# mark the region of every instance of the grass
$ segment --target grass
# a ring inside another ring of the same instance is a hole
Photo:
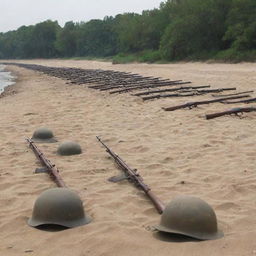
[[[87,56],[85,57],[76,57],[64,58],[62,59],[81,60],[93,60],[98,61],[111,62],[114,64],[142,63],[151,63],[164,64],[177,62],[184,61],[203,61],[218,62],[233,63],[237,63],[245,61],[250,62],[256,62],[256,50],[248,51],[238,51],[232,48],[224,51],[201,51],[186,57],[187,58],[180,59],[170,60],[162,58],[160,51],[156,50],[147,50],[135,53],[120,53],[114,56],[104,57]]]
[[[217,53],[214,59],[218,61],[222,61],[234,63],[237,63],[245,61],[250,62],[255,62],[256,60],[256,50],[248,51],[238,51],[231,48],[232,49],[230,49]]]
[[[110,57],[100,57],[96,56],[98,57],[94,56],[86,56],[82,57],[66,57],[62,59],[73,60],[93,60],[98,61],[111,62],[113,57],[112,56]]]
[[[123,64],[135,62],[153,63],[161,60],[161,57],[159,51],[147,50],[133,54],[120,53],[117,55],[113,57],[112,62],[114,64]]]

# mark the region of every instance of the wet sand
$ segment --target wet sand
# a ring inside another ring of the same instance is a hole
[[[164,99],[146,102],[127,94],[113,95],[86,88],[86,85],[69,85],[63,80],[22,68],[8,65],[8,70],[12,71],[18,78],[15,86],[10,86],[0,101],[1,118],[0,123],[1,142],[0,157],[0,255],[120,255],[125,256],[136,255],[210,255],[256,255],[256,220],[255,216],[256,204],[256,172],[255,167],[256,113],[245,114],[243,118],[227,116],[207,121],[204,117],[205,113],[210,113],[244,105],[243,104],[227,106],[220,104],[204,105],[192,110],[179,110],[172,112],[165,112],[160,108],[171,106],[190,101],[209,99],[210,95],[180,99]],[[104,142],[133,168],[137,168],[144,180],[161,199],[166,203],[181,194],[197,196],[206,201],[213,207],[217,215],[219,227],[225,234],[223,239],[202,242],[154,232],[152,226],[159,223],[160,217],[143,193],[126,181],[116,184],[108,182],[108,178],[120,172],[96,139],[96,135],[100,135]],[[37,144],[51,162],[56,164],[65,183],[72,189],[77,192],[83,201],[86,212],[93,218],[93,222],[87,225],[58,232],[47,232],[29,227],[26,222],[31,215],[34,202],[41,192],[56,185],[44,174],[33,174],[34,169],[40,165],[24,140],[26,136],[31,137],[34,130],[43,126],[51,128],[60,142],[53,144]],[[238,91],[252,90],[256,88],[256,64],[249,63],[235,64],[216,64],[194,63],[155,65],[143,64],[113,65],[107,62],[60,60],[34,60],[20,62],[54,66],[108,69],[131,72],[176,80],[180,79],[191,81],[193,86],[210,84],[213,88],[228,87],[237,87]],[[69,157],[57,156],[56,150],[59,144],[67,140],[77,141],[83,147],[83,154]]]

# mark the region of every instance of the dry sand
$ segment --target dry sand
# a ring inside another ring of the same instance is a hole
[[[9,65],[8,69],[14,72],[18,77],[16,85],[7,90],[4,97],[0,97],[0,109],[1,113],[0,126],[1,141],[0,160],[0,255],[104,255],[108,256],[155,255],[209,255],[256,255],[256,171],[255,167],[256,113],[245,114],[243,118],[227,116],[207,121],[203,117],[205,113],[225,110],[230,107],[219,104],[205,105],[193,110],[179,110],[172,112],[165,112],[161,108],[196,99],[207,99],[211,96],[181,99],[168,99],[146,102],[128,95],[112,95],[87,88],[83,85],[67,85],[64,80]],[[219,240],[198,242],[190,239],[184,240],[171,236],[160,235],[152,230],[152,226],[160,221],[160,217],[146,197],[131,184],[125,181],[118,184],[111,183],[106,180],[119,172],[105,151],[96,140],[95,135],[100,135],[110,148],[120,155],[130,166],[138,169],[144,180],[161,199],[166,203],[176,196],[183,194],[198,196],[209,203],[215,210],[218,220],[219,228],[224,231],[225,237]],[[83,201],[86,212],[94,219],[89,225],[57,232],[48,232],[29,227],[26,222],[31,215],[34,202],[41,192],[56,185],[45,174],[33,174],[34,169],[40,165],[24,140],[25,136],[31,136],[34,130],[42,126],[51,127],[60,142],[56,144],[37,144],[47,157],[58,167],[66,184],[78,193]],[[210,84],[213,88],[224,87],[237,87],[239,91],[255,89],[256,81],[256,64],[247,63],[239,64],[212,64],[200,63],[153,65],[143,64],[113,65],[107,62],[85,61],[35,60],[22,62],[56,66],[109,69],[127,71],[164,78],[189,80],[194,85]],[[83,154],[69,157],[56,156],[56,147],[65,140],[75,140],[83,147]]]

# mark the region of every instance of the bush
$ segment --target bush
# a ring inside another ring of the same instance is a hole
[[[141,56],[139,57],[139,61],[142,62],[152,63],[157,61],[161,60],[161,56],[159,51],[149,50],[142,52]]]
[[[255,62],[256,60],[256,50],[248,51],[237,51],[236,49],[232,48],[229,49],[218,53],[217,53],[214,59],[218,60],[222,60],[228,62],[233,62],[235,63],[243,61],[248,61]]]
[[[113,57],[112,62],[112,64],[124,64],[134,62],[138,62],[138,58],[137,56],[132,54],[127,54],[121,53]]]

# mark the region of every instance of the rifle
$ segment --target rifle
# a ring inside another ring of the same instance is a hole
[[[256,111],[256,107],[247,107],[243,108],[234,108],[230,110],[222,112],[221,112],[210,114],[205,115],[205,116],[207,120],[215,118],[226,115],[230,115],[233,114],[238,115],[238,113],[251,112]]]
[[[185,97],[194,96],[198,96],[209,93],[216,92],[221,92],[225,90],[236,90],[236,88],[219,88],[221,89],[216,89],[198,90],[190,89],[181,91],[181,93],[171,94],[159,94],[151,96],[142,97],[143,101],[154,99],[164,98],[173,97]]]
[[[214,103],[221,102],[222,104],[222,101],[233,99],[246,98],[251,96],[249,95],[244,95],[240,96],[237,96],[229,97],[218,99],[202,101],[190,102],[180,105],[172,107],[164,108],[162,108],[166,111],[173,111],[178,109],[187,108],[192,109],[193,107],[197,107],[199,105]]]
[[[225,101],[221,103],[228,104],[243,103],[249,104],[248,103],[256,102],[256,98],[251,98],[251,99],[236,101]]]
[[[143,101],[145,101],[153,99],[167,98],[172,97],[186,97],[195,96],[202,95],[196,92],[197,91],[189,90],[185,90],[183,91],[181,92],[183,93],[169,94],[161,94],[150,96],[141,97]]]
[[[247,93],[251,93],[255,92],[252,90],[250,91],[245,91],[236,93],[228,94],[223,94],[221,95],[217,94],[213,94],[212,97],[223,97],[232,96],[239,95]]]
[[[45,168],[37,168],[34,173],[38,173],[47,172],[53,180],[57,185],[59,187],[67,187],[66,185],[59,174],[59,170],[55,167],[55,165],[50,162],[39,149],[31,139],[27,138],[26,139],[26,140],[29,144],[30,147],[33,151],[36,156],[44,167]]]
[[[171,81],[168,79],[161,79],[161,80],[158,78],[149,80],[149,79],[140,78],[142,79],[140,80],[125,80],[121,81],[118,83],[113,83],[113,81],[108,84],[105,84],[104,87],[98,88],[97,86],[96,89],[100,89],[100,91],[104,91],[116,89],[120,88],[120,89],[133,87],[136,86],[142,86],[150,84],[154,85],[155,84],[164,83],[168,83]]]
[[[210,86],[211,85],[208,85],[204,86],[193,86],[195,87],[189,86],[185,86],[176,88],[166,89],[156,90],[146,91],[134,94],[130,94],[133,96],[140,96],[152,94],[164,92],[171,92],[175,91],[186,90],[191,89],[191,90],[203,88],[209,88]]]
[[[188,84],[192,82],[177,82],[181,80],[175,80],[177,81],[172,81],[163,83],[159,83],[151,84],[144,85],[128,87],[122,89],[111,91],[110,94],[122,93],[126,93],[133,90],[139,90],[147,88],[153,88],[175,86],[184,84]]]
[[[203,93],[210,93],[214,92],[219,93],[224,91],[235,90],[236,90],[236,87],[233,87],[229,88],[221,88],[213,89],[201,90],[197,90],[198,92]]]
[[[138,174],[136,169],[133,169],[128,166],[122,159],[109,148],[104,144],[98,136],[96,136],[96,137],[101,144],[106,148],[106,152],[109,153],[114,160],[118,167],[124,171],[124,175],[123,175],[119,177],[111,177],[108,181],[114,182],[118,182],[122,180],[126,179],[132,183],[133,183],[138,187],[144,191],[146,195],[147,195],[154,205],[160,215],[162,213],[165,207],[162,201],[155,196],[151,190],[149,186],[144,183],[142,177]]]
[[[112,79],[112,81],[109,80],[105,82],[102,82],[102,84],[100,84],[93,86],[89,86],[89,88],[98,89],[102,91],[110,90],[118,88],[129,87],[137,85],[145,85],[149,83],[151,84],[151,83],[155,84],[156,83],[170,81],[169,79],[163,79],[165,80],[158,78],[152,78],[150,81],[149,78],[144,79],[142,76],[139,81],[138,79],[136,80],[127,79],[119,80],[117,81]]]

